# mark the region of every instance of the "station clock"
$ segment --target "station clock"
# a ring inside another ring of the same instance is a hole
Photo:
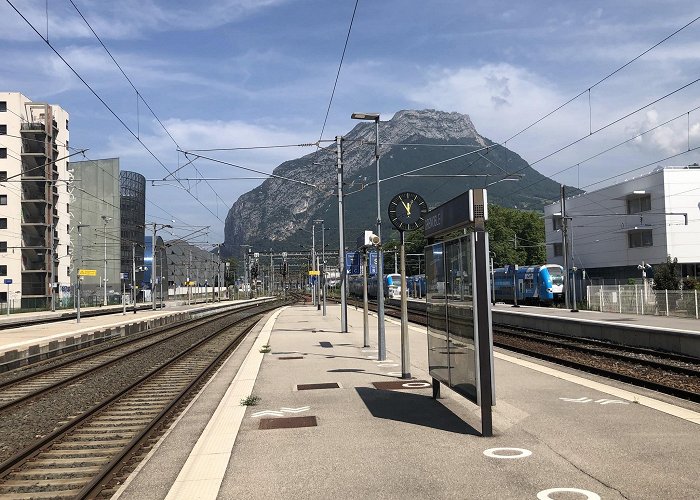
[[[423,226],[424,222],[424,217],[428,210],[427,204],[420,195],[412,192],[404,192],[393,197],[389,204],[388,209],[389,218],[392,223],[398,230],[403,231],[415,230]]]

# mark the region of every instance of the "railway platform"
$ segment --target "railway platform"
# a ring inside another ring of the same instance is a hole
[[[401,380],[399,321],[386,319],[387,361],[377,361],[375,316],[370,320],[371,347],[363,347],[362,312],[349,307],[349,333],[339,333],[339,305],[329,305],[326,318],[312,306],[296,305],[269,314],[235,352],[154,447],[117,493],[121,499],[308,498],[422,498],[563,499],[700,498],[696,467],[700,460],[700,405],[514,354],[495,352],[496,405],[494,409],[494,437],[480,437],[479,408],[443,386],[441,399],[433,400],[429,381],[425,327],[410,326],[411,380]],[[241,406],[243,398],[259,397],[256,406]]]
[[[492,317],[495,324],[542,330],[563,335],[584,337],[607,341],[624,345],[663,351],[700,358],[700,319],[645,315],[636,315],[580,310],[574,313],[567,309],[548,307],[521,306],[516,308],[509,304],[497,303],[492,309]]]
[[[5,365],[15,363],[19,360],[23,364],[28,357],[41,355],[93,340],[96,335],[108,335],[112,333],[124,334],[127,329],[138,331],[182,318],[186,315],[199,314],[204,312],[247,302],[245,299],[229,301],[202,303],[192,305],[167,303],[165,308],[155,310],[141,309],[135,314],[129,309],[124,315],[122,307],[118,307],[110,314],[83,317],[78,324],[75,319],[57,320],[33,324],[29,321],[27,326],[19,326],[9,329],[0,329],[0,372]],[[47,312],[23,313],[26,319],[38,318],[45,319]]]

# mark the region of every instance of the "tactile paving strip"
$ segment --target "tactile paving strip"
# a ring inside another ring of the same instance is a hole
[[[259,428],[261,430],[288,428],[296,428],[317,426],[317,420],[315,416],[301,416],[297,417],[266,418],[260,419]]]

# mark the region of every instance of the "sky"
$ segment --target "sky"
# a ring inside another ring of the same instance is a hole
[[[350,119],[351,112],[380,112],[383,121],[401,109],[437,109],[468,114],[480,134],[517,152],[540,172],[560,182],[590,190],[650,171],[655,167],[700,162],[700,103],[700,8],[695,0],[586,1],[366,0],[356,0],[215,0],[199,2],[179,0],[0,0],[0,91],[20,91],[32,100],[60,105],[70,113],[70,147],[88,150],[88,159],[119,157],[122,169],[140,172],[148,179],[147,222],[171,223],[174,237],[189,233],[187,226],[211,226],[201,246],[222,241],[226,214],[237,197],[255,187],[280,163],[315,151],[315,146],[199,152],[261,173],[200,159],[191,164],[181,151],[307,144],[344,134],[358,123]],[[338,71],[354,9],[355,13],[342,66]],[[688,26],[642,56],[637,57],[690,22]],[[579,97],[541,121],[537,121],[581,93]],[[179,181],[162,179],[178,169]],[[100,44],[97,34],[128,78]]]

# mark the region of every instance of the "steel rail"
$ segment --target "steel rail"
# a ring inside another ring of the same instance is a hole
[[[156,375],[162,372],[187,355],[191,354],[206,343],[213,340],[227,330],[256,315],[254,314],[235,323],[221,328],[201,339],[181,353],[153,369],[126,387],[95,405],[90,409],[61,426],[23,450],[22,450],[0,464],[0,479],[4,479],[16,469],[49,447],[54,442],[65,436],[70,432],[108,406],[116,403],[120,399]],[[265,312],[271,308],[267,307],[259,313]],[[239,334],[237,338],[243,336]]]
[[[121,361],[125,357],[140,350],[157,346],[187,333],[190,329],[224,317],[232,313],[244,311],[257,306],[249,305],[237,309],[219,312],[209,317],[185,320],[149,331],[146,335],[137,338],[125,339],[120,343],[107,346],[97,352],[85,353],[77,358],[70,359],[58,364],[33,373],[26,374],[20,377],[0,383],[0,391],[6,390],[22,383],[26,384],[28,381],[39,380],[43,377],[49,377],[58,370],[68,368],[72,365],[78,365],[91,359],[110,354],[119,349],[132,347],[132,349],[114,358],[108,359],[104,362],[86,369],[21,396],[6,403],[0,404],[0,413],[11,409],[27,401],[69,384],[98,370],[106,368]],[[148,344],[148,340],[163,334],[167,336]],[[134,349],[132,345],[141,342],[145,344]],[[179,330],[169,335],[165,334],[169,330]]]

